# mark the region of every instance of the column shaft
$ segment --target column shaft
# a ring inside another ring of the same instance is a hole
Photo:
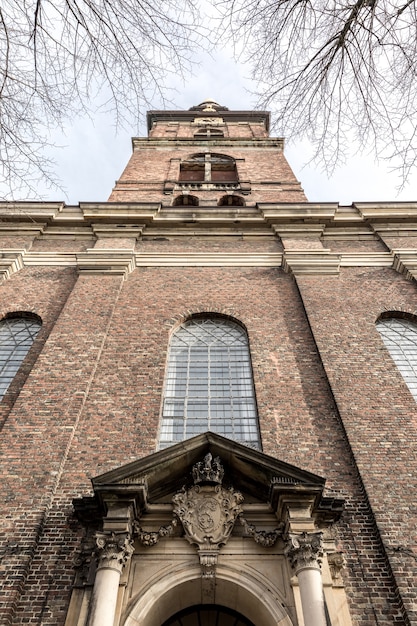
[[[120,572],[115,569],[107,568],[102,568],[97,571],[94,585],[88,626],[113,626],[117,602],[118,593],[120,578]]]
[[[321,573],[318,569],[312,568],[307,568],[299,571],[297,574],[299,585],[303,614],[305,626],[326,626],[326,620],[324,604],[324,599]]]

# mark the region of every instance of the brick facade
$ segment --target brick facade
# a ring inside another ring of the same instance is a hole
[[[267,113],[230,112],[210,102],[185,112],[150,112],[150,137],[133,141],[133,155],[107,202],[70,207],[25,203],[25,214],[34,216],[27,224],[17,204],[1,205],[0,242],[8,264],[0,289],[0,317],[16,311],[37,313],[43,321],[42,329],[0,405],[3,494],[0,519],[1,565],[0,624],[64,626],[85,528],[74,515],[73,499],[92,495],[91,479],[156,451],[168,344],[172,329],[195,313],[216,313],[238,320],[248,330],[263,453],[326,479],[326,494],[345,499],[343,517],[332,527],[333,538],[347,560],[343,577],[352,623],[356,626],[381,626],[416,623],[417,551],[415,496],[417,486],[416,405],[374,326],[384,310],[416,313],[417,293],[413,276],[417,206],[383,205],[341,207],[308,203],[283,154],[282,140],[269,138]],[[191,190],[179,185],[178,176],[181,160],[197,153],[217,153],[235,158],[247,184],[232,190],[208,183]],[[185,191],[199,196],[200,206],[172,206],[174,198]],[[217,206],[220,196],[230,193],[244,197],[244,207]],[[194,138],[197,129],[221,129],[225,137]],[[24,231],[36,222],[37,232]]]

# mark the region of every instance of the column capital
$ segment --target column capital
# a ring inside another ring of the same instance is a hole
[[[130,558],[134,550],[133,541],[129,533],[125,533],[117,534],[113,532],[97,532],[95,537],[96,543],[96,550],[98,558],[98,564],[97,569],[111,569],[115,570],[121,574],[124,566]]]
[[[287,545],[285,549],[285,553],[288,557],[296,575],[301,571],[305,569],[315,569],[320,571],[323,554],[322,541],[322,532],[309,533],[304,532],[299,534],[290,533],[288,536]]]

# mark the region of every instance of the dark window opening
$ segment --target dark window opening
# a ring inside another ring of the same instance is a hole
[[[221,197],[218,204],[220,206],[245,206],[245,204],[244,200],[241,196],[230,194],[231,195],[226,195]]]
[[[198,130],[193,136],[197,139],[202,138],[200,139],[215,138],[223,138],[224,136],[224,132],[220,129],[219,128],[207,127],[208,128],[203,128]]]
[[[185,194],[183,195],[178,196],[174,199],[173,206],[198,206],[199,204],[199,200],[196,196],[192,195]]]
[[[238,178],[235,160],[227,156],[215,154],[198,154],[183,162],[180,165],[179,182],[201,182],[238,183]]]

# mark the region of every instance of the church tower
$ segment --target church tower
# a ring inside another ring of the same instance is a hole
[[[132,139],[133,154],[107,201],[70,206],[60,202],[0,203],[0,403],[2,470],[0,623],[10,626],[271,626],[410,626],[417,622],[416,449],[417,410],[417,203],[356,203],[350,206],[308,202],[284,155],[284,140],[270,136],[268,111],[231,111],[209,99],[186,111],[149,111],[147,137]]]

